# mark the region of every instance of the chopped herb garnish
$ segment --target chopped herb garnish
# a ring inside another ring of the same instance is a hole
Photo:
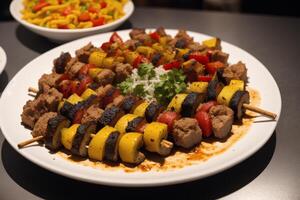
[[[137,72],[139,76],[143,79],[148,79],[148,80],[154,77],[155,77],[156,74],[154,70],[154,66],[150,63],[151,64],[144,63],[142,64],[140,64]]]
[[[182,70],[173,69],[168,72],[169,73],[163,74],[159,77],[161,81],[155,85],[154,95],[158,102],[164,105],[165,105],[170,102],[173,97],[177,94],[181,92],[185,91],[187,86],[185,82],[186,77],[183,72]]]

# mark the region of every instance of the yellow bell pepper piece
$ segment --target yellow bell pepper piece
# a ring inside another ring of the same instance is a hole
[[[146,126],[143,137],[145,146],[146,149],[151,152],[155,152],[159,153],[161,148],[161,141],[167,137],[168,130],[168,126],[166,124],[158,122],[152,122]]]
[[[136,50],[137,52],[146,56],[147,57],[149,57],[155,52],[154,49],[150,48],[152,47],[144,46],[138,46]]]
[[[219,42],[220,42],[218,38],[210,38],[212,39],[205,40],[201,43],[209,48],[216,48]]]
[[[190,92],[202,93],[206,93],[207,91],[208,86],[208,82],[192,82],[188,87],[187,91],[188,90]]]
[[[244,81],[242,80],[231,80],[229,84],[230,86],[234,86],[239,88],[239,90],[243,91],[245,87]]]
[[[177,59],[181,59],[183,56],[184,55],[186,54],[191,50],[187,49],[183,49],[177,48],[176,50],[177,54],[176,52],[176,57]]]
[[[63,99],[63,100],[59,102],[57,111],[59,112],[63,106],[66,100],[67,99]]]
[[[81,125],[79,124],[73,124],[71,127],[67,128],[63,128],[61,131],[61,141],[63,145],[66,149],[71,150],[74,137],[77,131],[77,128]]]
[[[144,117],[145,113],[146,110],[149,105],[149,102],[146,101],[142,103],[136,107],[133,113],[135,115],[142,117]]]
[[[139,55],[137,52],[128,52],[125,54],[125,58],[126,62],[132,65],[134,61]]]
[[[168,40],[168,38],[164,36],[165,37],[160,37],[159,39],[159,43],[163,45],[166,45]]]
[[[88,88],[82,93],[81,98],[84,100],[88,99],[91,95],[97,95],[97,93],[93,90],[89,88]]]
[[[152,48],[158,52],[163,52],[164,51],[164,47],[160,44],[158,43],[154,43],[152,46]]]
[[[100,68],[90,68],[88,71],[89,76],[92,76],[90,77],[95,78],[98,74],[99,73],[104,69]]]
[[[141,162],[145,159],[145,156],[140,152],[138,150],[143,144],[143,135],[140,133],[135,132],[131,132],[126,134],[120,139],[119,146],[119,153],[121,160],[128,163],[132,163],[137,164]]]
[[[69,98],[65,101],[67,101],[72,104],[74,105],[83,100],[82,98],[75,93],[68,97]]]
[[[104,52],[99,51],[95,51],[91,53],[88,60],[89,64],[93,64],[97,66],[98,67],[102,66],[103,60],[106,56],[107,54]]]
[[[239,90],[240,90],[239,87],[232,86],[228,85],[229,86],[226,86],[222,89],[217,98],[217,102],[224,105],[229,106],[229,104],[234,94]]]
[[[104,68],[108,68],[112,66],[114,63],[114,58],[112,57],[108,57],[103,59],[103,63],[102,64]]]
[[[128,123],[129,122],[136,118],[137,117],[138,117],[137,115],[133,114],[127,114],[123,116],[118,120],[118,121],[115,126],[115,128],[119,131],[121,135],[125,133],[126,131],[126,130]]]
[[[175,95],[169,104],[167,108],[173,111],[180,113],[182,104],[184,100],[187,96],[187,94],[179,94]]]
[[[101,161],[103,160],[105,152],[105,147],[106,141],[111,133],[117,131],[115,128],[108,126],[106,126],[99,131],[98,131],[89,144],[88,153],[89,158]]]

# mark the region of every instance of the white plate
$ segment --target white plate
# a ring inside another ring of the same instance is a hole
[[[106,33],[85,38],[65,44],[47,52],[38,57],[29,63],[21,70],[17,74],[10,82],[3,93],[0,102],[0,126],[5,137],[12,147],[23,156],[38,165],[56,173],[79,180],[101,184],[119,186],[151,186],[164,185],[185,182],[206,177],[224,170],[242,161],[251,155],[264,145],[272,134],[278,121],[271,121],[263,123],[253,123],[249,131],[237,142],[233,146],[223,153],[212,158],[205,162],[180,169],[172,171],[160,172],[140,172],[128,173],[121,171],[117,171],[113,172],[96,169],[67,161],[59,156],[50,154],[46,148],[38,146],[34,146],[22,149],[17,149],[17,144],[21,141],[31,138],[31,133],[20,124],[20,115],[24,104],[30,98],[27,94],[27,90],[29,86],[33,86],[37,87],[37,81],[42,74],[51,71],[53,59],[60,55],[62,51],[68,51],[72,53],[79,48],[91,41],[97,46],[109,39],[111,33]],[[261,97],[261,107],[274,112],[279,116],[281,109],[281,99],[280,92],[274,79],[264,65],[251,55],[245,51],[229,43],[223,42],[222,44],[224,51],[230,53],[230,62],[234,63],[240,60],[246,63],[248,68],[249,84],[252,88],[259,90]],[[194,37],[195,41],[201,41],[208,38],[209,36],[193,32],[188,33]],[[129,31],[119,31],[120,36],[127,40]],[[166,30],[169,34],[173,35],[178,31],[172,30]]]
[[[125,4],[124,9],[125,15],[119,19],[111,23],[96,27],[80,29],[71,29],[67,30],[61,29],[55,29],[38,26],[30,23],[22,19],[22,14],[19,12],[23,9],[22,0],[13,0],[10,5],[10,12],[11,14],[14,18],[16,20],[21,24],[30,30],[38,34],[58,42],[68,41],[80,38],[86,36],[95,34],[105,32],[111,31],[115,29],[125,22],[132,14],[134,10],[134,5],[131,0],[130,0]]]
[[[7,57],[5,51],[4,50],[0,45],[0,74],[1,74],[5,67],[7,61]]]

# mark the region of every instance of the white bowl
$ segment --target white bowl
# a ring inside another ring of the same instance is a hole
[[[38,26],[30,23],[22,19],[22,16],[21,11],[24,7],[22,3],[22,0],[13,0],[10,5],[10,12],[14,19],[30,30],[38,34],[58,42],[68,41],[72,40],[86,36],[91,35],[98,33],[106,32],[111,31],[115,29],[127,20],[132,14],[134,10],[134,4],[130,0],[125,4],[124,9],[125,15],[119,19],[115,21],[101,26],[89,28],[79,29],[55,29]]]

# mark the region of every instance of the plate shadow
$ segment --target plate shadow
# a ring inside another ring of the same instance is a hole
[[[165,194],[169,197],[188,199],[194,198],[198,196],[204,199],[214,199],[222,197],[240,189],[255,179],[268,165],[273,156],[276,145],[276,130],[266,144],[252,156],[241,163],[227,170],[212,176],[199,180],[187,183],[168,186],[144,188],[132,188],[112,187],[93,184],[78,181],[61,176],[48,171],[32,163],[23,157],[16,151],[4,140],[1,151],[2,157],[2,162],[5,169],[9,176],[20,186],[31,193],[42,198],[51,199],[58,199],[63,197],[76,198],[93,196],[102,197],[139,197],[146,195],[151,198],[163,197]]]

